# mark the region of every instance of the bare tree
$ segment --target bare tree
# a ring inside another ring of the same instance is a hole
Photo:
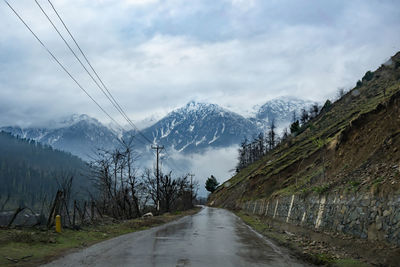
[[[98,197],[96,205],[100,207],[103,212],[116,218],[121,218],[126,219],[141,216],[143,207],[142,202],[146,203],[148,199],[141,191],[146,190],[138,176],[137,171],[134,165],[138,157],[133,150],[133,142],[130,138],[129,140],[121,140],[120,146],[112,151],[107,151],[103,150],[98,152],[99,158],[91,163],[93,177],[98,190]]]
[[[247,149],[248,151],[248,142],[246,138],[245,138],[243,142],[240,144],[239,151],[238,149],[239,154],[238,161],[239,159],[236,169],[237,173],[238,172],[242,169],[247,166],[248,162],[247,158],[248,154]]]
[[[149,169],[145,169],[142,175],[142,180],[143,180],[146,187],[146,192],[151,200],[155,206],[157,202],[157,185],[156,174],[154,173]]]
[[[7,195],[1,206],[0,211],[4,211],[5,206],[6,206],[10,199],[10,193],[8,190]]]
[[[309,119],[309,115],[306,109],[303,108],[301,111],[300,121],[303,126]]]
[[[270,130],[269,130],[267,138],[267,143],[270,151],[271,150],[275,147],[276,141],[275,139],[276,137],[275,129],[276,127],[274,118],[271,122],[270,126]]]
[[[260,133],[258,136],[258,145],[257,150],[258,154],[257,152],[257,157],[258,159],[262,157],[265,153],[265,148],[264,141],[265,139],[263,133]]]
[[[72,191],[72,187],[74,178],[73,174],[68,172],[64,172],[56,179],[58,184],[59,191],[63,192],[60,200],[61,204],[60,212],[59,210],[60,215],[67,215],[61,217],[63,218],[67,217],[70,226],[72,223],[69,210]]]
[[[288,138],[290,134],[287,127],[286,126],[283,130],[282,137],[282,141],[283,141]]]
[[[172,178],[172,173],[170,172],[169,174],[160,176],[160,190],[159,188],[160,194],[160,200],[161,208],[166,211],[169,212],[173,204],[177,197],[178,185],[177,181]]]

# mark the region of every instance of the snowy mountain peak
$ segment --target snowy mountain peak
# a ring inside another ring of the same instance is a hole
[[[239,143],[242,138],[251,136],[259,130],[251,121],[243,117],[238,114],[225,109],[215,104],[205,103],[201,103],[194,101],[190,101],[186,105],[171,112],[157,123],[143,131],[145,135],[157,142],[174,148],[179,151],[191,152],[196,151],[200,151],[209,147],[225,147]]]
[[[201,111],[205,111],[209,112],[217,110],[222,110],[222,108],[215,104],[206,103],[202,102],[197,102],[193,100],[189,102],[183,107],[177,109],[172,113],[193,113]]]
[[[314,102],[307,100],[300,99],[290,96],[284,96],[286,97],[281,97],[270,100],[258,108],[258,110],[256,114],[256,118],[259,119],[264,120],[268,122],[272,121],[273,119],[281,123],[290,121],[292,117],[293,111],[299,116],[301,109],[310,107]]]
[[[53,121],[51,122],[51,126],[54,126],[58,128],[63,127],[69,127],[73,125],[77,124],[81,122],[85,122],[89,124],[94,124],[98,126],[102,125],[98,120],[85,114],[72,114],[72,115],[62,118],[58,121]]]
[[[198,103],[194,100],[189,101],[186,105],[186,107],[189,107],[187,108],[191,107],[195,107],[197,104]]]

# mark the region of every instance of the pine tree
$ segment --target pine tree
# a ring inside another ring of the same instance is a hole
[[[206,181],[205,187],[207,191],[211,192],[212,193],[214,192],[219,184],[216,178],[212,175],[211,174],[211,178],[210,176]]]

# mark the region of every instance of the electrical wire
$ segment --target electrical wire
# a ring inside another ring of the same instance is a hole
[[[102,92],[114,107],[122,116],[134,129],[134,130],[138,128],[131,122],[131,121],[115,99],[110,92],[106,88],[106,91],[102,88],[98,82],[93,76],[74,51],[69,44],[55,24],[53,22],[46,12],[42,7],[37,0],[35,0],[36,3],[44,15],[53,27],[70,51],[96,85]],[[71,35],[75,43],[78,47],[82,54],[97,76],[101,83],[105,86],[101,79],[100,78],[94,70],[94,69],[83,52],[80,48],[75,39],[72,35]],[[139,139],[138,140],[143,144],[145,143]],[[62,18],[58,15],[57,11],[56,15],[60,18]],[[64,22],[62,21],[63,25],[65,25],[64,27],[66,27],[66,26]],[[66,30],[70,33],[70,32],[67,27]],[[50,3],[55,11],[54,6]]]
[[[105,90],[109,95],[108,99],[112,102],[110,99],[111,98],[115,104],[114,106],[123,116],[132,127],[134,131],[136,131],[146,141],[151,145],[155,144],[145,135],[142,132],[132,121],[127,115],[119,104],[103,81],[98,73],[90,62],[88,58],[83,50],[70,30],[53,4],[50,0],[48,2],[69,35],[73,41],[83,57],[88,65],[102,85]],[[105,93],[103,89],[96,83],[97,86]],[[152,150],[150,150],[153,155],[156,153]],[[139,138],[138,140],[143,144],[145,145]],[[54,28],[56,28],[53,23],[52,24]],[[80,60],[78,61],[82,64]],[[88,72],[86,68],[84,69]],[[57,31],[60,35],[59,31]],[[77,55],[73,53],[75,56]],[[66,39],[62,38],[64,40]]]
[[[70,31],[50,0],[48,1],[54,11],[80,52],[91,69],[100,82],[103,87],[103,89],[83,63],[76,54],[59,30],[39,3],[35,0],[36,3],[42,12],[46,17],[56,31],[67,47],[97,86],[117,110],[132,127],[135,130],[148,142],[151,144],[155,143],[145,136],[139,129],[129,118],[121,107],[115,99],[94,68]],[[10,4],[7,0],[3,0],[25,26],[32,34],[41,45],[50,55],[56,62],[89,98],[117,125],[122,129],[124,129],[101,105],[97,102],[67,69],[41,40],[34,32],[18,13]],[[165,152],[168,158],[171,159],[170,162],[179,172],[186,173],[181,168],[177,167],[172,159],[172,157],[165,148]],[[152,151],[154,155],[154,151],[150,150]]]
[[[150,144],[153,144],[154,142],[144,135],[140,130],[132,121],[126,114],[122,108],[113,96],[108,88],[100,77],[95,69],[88,59],[88,58],[81,48],[76,39],[71,32],[55,7],[50,0],[48,0],[49,3],[55,13],[73,41],[82,55],[85,60],[93,72],[100,82],[107,93],[108,93],[109,97],[107,95],[101,87],[96,83],[103,92],[106,95],[116,108],[121,114],[128,122],[133,128],[135,130]]]
[[[170,162],[173,166],[171,167],[173,167],[182,173],[183,173],[187,172],[185,171],[176,165],[174,161],[173,160],[172,156],[169,154],[167,149],[166,148],[164,149],[167,156],[167,158],[171,159],[170,160]]]
[[[32,34],[35,38],[41,45],[63,70],[78,86],[100,109],[103,112],[115,123],[122,129],[124,129],[104,108],[100,105],[74,77],[66,68],[57,58],[41,40],[29,26],[22,18],[19,14],[10,4],[7,0],[3,0],[13,12],[25,26]]]

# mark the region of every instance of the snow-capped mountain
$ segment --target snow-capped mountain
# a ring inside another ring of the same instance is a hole
[[[209,148],[222,148],[238,144],[246,137],[250,139],[262,132],[266,132],[272,119],[275,119],[278,134],[282,128],[288,126],[291,121],[293,110],[299,115],[302,108],[308,107],[314,102],[285,97],[270,100],[256,110],[253,117],[247,118],[214,104],[190,102],[186,105],[171,112],[149,127],[145,128],[141,132],[149,141],[169,147],[181,152],[192,153],[202,152]],[[71,153],[88,161],[97,149],[114,149],[118,144],[118,138],[136,136],[134,140],[136,149],[144,151],[144,149],[149,150],[149,143],[134,131],[123,131],[112,125],[105,126],[96,119],[88,116],[76,114],[47,124],[48,126],[23,128],[19,127],[2,127],[0,130],[8,132],[20,137],[34,140]]]
[[[146,128],[150,127],[156,123],[163,118],[165,114],[156,113],[137,121],[135,121],[135,125],[139,128],[138,129],[142,130]]]
[[[276,126],[281,129],[289,125],[292,120],[294,111],[298,118],[303,108],[307,110],[316,102],[296,98],[292,97],[280,97],[268,101],[264,104],[259,107],[255,107],[256,111],[255,116],[250,119],[260,127],[269,126],[273,119]]]
[[[240,115],[225,109],[215,104],[199,103],[192,101],[185,106],[169,113],[162,119],[150,127],[143,130],[143,134],[155,143],[160,143],[166,146],[171,147],[179,151],[190,152],[198,152],[205,148],[214,147],[227,147],[231,145],[238,144],[245,137],[249,138],[259,132],[259,129],[249,120]]]
[[[97,120],[86,115],[77,115],[75,114],[69,117],[57,121],[53,121],[49,123],[47,127],[32,127],[28,128],[12,127],[12,126],[0,128],[1,131],[9,132],[15,136],[34,140],[44,144],[47,144],[57,149],[69,152],[82,158],[83,159],[89,159],[98,148],[107,149],[113,148],[117,143],[116,134],[110,129],[102,124]]]

